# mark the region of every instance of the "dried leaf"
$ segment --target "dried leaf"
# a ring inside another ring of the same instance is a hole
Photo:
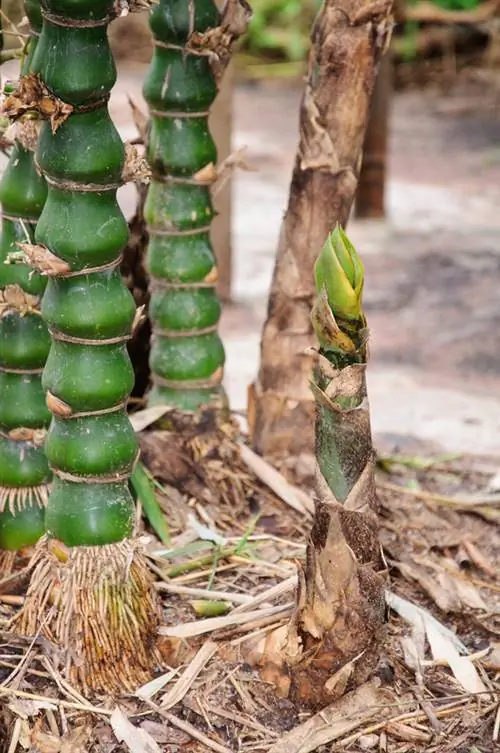
[[[43,710],[48,709],[57,711],[58,708],[57,703],[53,703],[48,699],[43,701],[24,699],[15,699],[8,704],[9,709],[20,718],[25,719],[36,716]]]
[[[191,687],[199,674],[214,655],[218,648],[218,644],[210,640],[205,642],[191,661],[175,684],[173,688],[161,698],[160,704],[163,709],[170,709],[182,700]]]
[[[421,587],[433,600],[440,609],[444,612],[460,611],[461,603],[452,589],[451,592],[441,585],[436,577],[427,572],[422,568],[415,565],[411,565],[407,563],[399,562],[397,566],[403,576],[418,583]]]
[[[159,405],[136,412],[130,415],[130,420],[133,427],[136,432],[139,433],[149,426],[153,424],[171,410],[171,407],[167,405]]]
[[[132,753],[161,753],[161,749],[154,739],[144,728],[135,727],[117,706],[110,717],[110,723],[117,740],[124,743]]]
[[[497,671],[500,671],[500,642],[493,642],[491,645],[491,651],[484,660],[483,663],[486,666]]]
[[[49,391],[47,391],[46,396],[46,403],[49,410],[55,415],[67,418],[73,414],[72,408],[65,402],[59,398],[55,396]]]
[[[42,447],[45,442],[47,431],[43,429],[34,429],[23,427],[19,427],[8,432],[9,439],[19,442],[29,442],[37,447]]]
[[[483,554],[473,543],[473,542],[466,538],[462,543],[472,561],[477,567],[485,572],[489,577],[496,578],[496,571]]]
[[[346,735],[365,725],[370,720],[376,718],[383,718],[383,705],[385,700],[381,691],[372,684],[365,684],[356,690],[347,694],[337,701],[281,737],[278,741],[268,749],[268,753],[309,753],[317,749],[320,745],[325,745]]]
[[[472,583],[459,576],[457,577],[450,573],[440,573],[437,578],[444,589],[448,588],[455,593],[460,604],[460,607],[468,607],[472,609],[487,611],[488,608],[479,591]]]
[[[62,741],[60,737],[45,733],[36,729],[32,731],[31,738],[31,746],[39,753],[61,753],[62,745]]]
[[[463,654],[467,654],[468,650],[457,635],[431,615],[426,609],[414,604],[394,593],[387,590],[385,592],[385,599],[387,606],[397,613],[403,619],[409,623],[413,628],[418,630],[425,629],[428,623],[432,623],[436,629],[444,635],[453,644],[457,651]]]
[[[333,692],[336,688],[336,696],[341,697],[344,693],[349,680],[354,670],[356,660],[360,658],[358,656],[357,658],[345,664],[333,675],[329,678],[325,684],[325,688],[328,692],[333,694]]]
[[[176,670],[171,670],[143,685],[135,691],[135,695],[139,698],[143,700],[151,699],[171,681],[176,676],[177,672]]]
[[[0,318],[5,314],[11,312],[16,312],[21,316],[31,313],[39,315],[39,301],[38,297],[28,294],[17,284],[11,284],[0,290]]]
[[[449,666],[457,680],[467,693],[479,693],[487,690],[480,677],[472,661],[467,656],[460,656],[453,642],[443,632],[437,628],[435,623],[424,619],[427,637],[434,660],[445,662]]]
[[[48,248],[43,245],[17,242],[16,244],[21,251],[24,257],[21,261],[35,268],[40,274],[52,277],[63,275],[71,271],[70,265],[51,252]]]
[[[139,726],[151,734],[155,741],[161,744],[168,744],[178,746],[183,746],[189,744],[191,741],[191,737],[186,733],[168,726],[164,723],[161,724],[150,720],[146,720]]]
[[[50,122],[53,134],[57,131],[58,127],[66,120],[73,111],[73,107],[59,99],[50,91],[36,74],[31,74],[21,77],[16,91],[5,98],[2,107],[2,112],[13,121],[29,113],[34,113]]]
[[[80,726],[72,729],[63,737],[60,753],[88,753],[88,743],[91,731],[91,728],[87,726]]]
[[[314,511],[314,503],[310,499],[306,507],[303,497],[296,494],[294,488],[279,472],[242,442],[238,442],[240,454],[243,461],[258,477],[265,484],[283,501],[291,507],[304,515],[312,514]]]
[[[210,162],[199,170],[193,175],[193,179],[201,184],[211,184],[217,180],[218,174],[217,169],[213,162]]]
[[[123,183],[134,182],[145,183],[149,183],[151,176],[151,170],[145,157],[139,153],[138,149],[133,144],[125,143],[125,161],[122,172],[122,179]]]

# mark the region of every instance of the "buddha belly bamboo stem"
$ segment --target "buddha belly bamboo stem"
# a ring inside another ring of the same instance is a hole
[[[12,627],[29,636],[40,631],[66,651],[65,676],[82,688],[110,692],[131,689],[148,677],[157,657],[154,647],[160,611],[143,553],[131,537],[135,510],[128,483],[138,456],[137,441],[125,409],[133,382],[133,372],[126,347],[135,317],[135,305],[119,274],[121,250],[127,242],[128,228],[116,199],[124,165],[124,147],[108,113],[108,97],[117,77],[106,34],[108,24],[117,12],[111,0],[44,0],[42,32],[32,64],[33,76],[21,80],[19,91],[6,106],[13,113],[34,108],[45,117],[35,157],[48,185],[48,197],[36,228],[36,245],[21,246],[29,262],[48,276],[41,312],[51,334],[51,348],[42,378],[52,419],[44,448],[54,477],[46,515],[47,535],[37,548],[32,578],[24,606]]]
[[[220,396],[225,355],[217,329],[221,308],[216,288],[217,272],[210,236],[210,228],[214,213],[211,197],[211,186],[216,177],[216,148],[208,128],[208,114],[218,91],[209,52],[196,42],[219,27],[221,17],[213,0],[160,0],[151,13],[150,24],[155,43],[153,59],[144,84],[144,96],[149,106],[151,120],[146,154],[153,174],[145,207],[145,216],[149,231],[148,268],[150,276],[150,312],[153,334],[150,362],[153,386],[149,399],[150,404],[165,403],[181,410],[192,411]]]
[[[50,419],[41,383],[41,374],[50,346],[50,338],[40,315],[40,302],[46,279],[31,271],[27,264],[8,264],[9,256],[18,250],[15,242],[33,240],[36,223],[46,198],[46,184],[35,168],[32,147],[18,130],[7,167],[0,182],[0,200],[2,207],[2,230],[0,242],[0,549],[14,551],[35,543],[44,533],[44,511],[47,500],[50,472],[43,448],[43,442]],[[39,2],[25,3],[32,30],[23,70],[28,72],[42,23]],[[26,126],[36,135],[35,120],[20,125],[26,138]]]

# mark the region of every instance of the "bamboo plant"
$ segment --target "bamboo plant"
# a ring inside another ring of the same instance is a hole
[[[308,66],[300,115],[300,139],[292,175],[287,210],[282,222],[266,320],[262,333],[260,363],[257,377],[249,392],[248,411],[251,442],[260,454],[280,458],[314,453],[314,404],[309,387],[312,371],[312,359],[305,354],[314,342],[310,313],[315,295],[313,268],[317,254],[331,230],[338,223],[345,228],[355,195],[371,94],[379,62],[387,47],[392,27],[392,0],[383,0],[376,4],[369,0],[324,0],[312,29]]]
[[[127,242],[128,228],[116,199],[124,165],[124,147],[108,113],[107,102],[117,74],[107,39],[107,25],[117,12],[113,0],[47,0],[42,7],[43,27],[31,68],[33,75],[22,78],[17,94],[6,106],[11,117],[30,108],[45,116],[36,154],[37,163],[48,184],[48,197],[36,228],[36,244],[21,246],[29,262],[48,276],[41,312],[50,332],[51,344],[42,383],[52,418],[44,449],[54,478],[46,512],[47,535],[39,544],[26,601],[12,627],[26,635],[44,634],[65,650],[65,675],[80,687],[109,692],[133,688],[148,676],[157,658],[154,647],[160,611],[140,544],[133,539],[134,506],[128,483],[137,459],[137,441],[125,409],[133,382],[133,372],[126,348],[135,315],[135,305],[119,274],[121,250]]]
[[[317,467],[317,497],[313,525],[307,549],[305,567],[299,574],[299,585],[295,612],[284,634],[278,659],[267,651],[263,659],[263,666],[298,703],[312,707],[323,707],[349,689],[365,681],[377,664],[384,618],[384,576],[377,522],[377,500],[374,476],[374,460],[366,386],[367,345],[368,333],[362,306],[364,271],[359,256],[343,231],[338,226],[326,241],[315,265],[316,298],[311,319],[320,347],[314,353],[316,363],[312,385],[316,406],[315,439]],[[276,676],[276,664],[281,667]]]
[[[17,241],[32,241],[36,223],[45,201],[47,191],[45,182],[36,170],[29,136],[37,135],[34,120],[19,125],[9,161],[0,183],[0,200],[2,207],[2,229],[0,241],[0,549],[4,551],[0,561],[0,570],[7,570],[7,562],[13,560],[7,554],[36,543],[44,531],[44,511],[48,496],[49,468],[43,449],[44,436],[50,420],[41,383],[41,375],[50,346],[49,334],[40,316],[40,301],[45,285],[45,278],[31,271],[26,264],[8,264],[9,256],[17,250]],[[28,72],[42,23],[39,3],[30,1],[24,4],[32,29],[23,66],[24,73]]]
[[[150,121],[147,154],[152,176],[145,207],[145,216],[150,237],[147,264],[150,277],[150,316],[153,332],[150,360],[153,386],[149,396],[149,404],[164,403],[183,411],[193,411],[202,405],[210,403],[220,395],[225,355],[217,329],[221,308],[216,288],[217,272],[210,236],[210,227],[214,214],[211,197],[211,186],[216,177],[216,148],[208,127],[209,110],[217,94],[217,85],[209,54],[197,42],[220,25],[220,15],[213,0],[160,0],[151,13],[150,24],[155,43],[153,58],[143,88],[144,96],[149,106]]]

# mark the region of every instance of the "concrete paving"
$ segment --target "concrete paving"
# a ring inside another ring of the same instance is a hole
[[[352,221],[349,232],[367,264],[366,307],[372,334],[369,388],[376,440],[386,449],[463,452],[500,456],[500,155],[497,122],[492,115],[487,93],[479,99],[485,106],[468,108],[469,95],[456,88],[447,92],[405,93],[395,97],[392,119],[389,184],[387,194],[388,220],[381,223]],[[279,228],[287,200],[288,184],[296,146],[300,90],[293,85],[271,84],[238,86],[235,96],[234,148],[247,145],[247,159],[257,170],[238,173],[234,180],[234,302],[225,309],[222,326],[227,352],[226,384],[234,409],[245,409],[247,385],[254,379],[258,363],[260,333],[264,317]],[[130,94],[139,102],[144,65],[122,66],[110,109],[124,139],[135,135],[125,95]],[[129,216],[134,206],[134,188],[129,186],[120,192],[123,209]]]

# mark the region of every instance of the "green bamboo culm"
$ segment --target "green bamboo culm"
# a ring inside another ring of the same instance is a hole
[[[18,109],[29,106],[45,116],[35,157],[48,185],[48,196],[37,226],[34,245],[21,247],[33,266],[44,271],[48,278],[41,311],[51,337],[51,345],[42,380],[52,418],[44,449],[54,478],[46,512],[46,535],[35,552],[34,569],[25,604],[13,626],[25,635],[44,634],[60,645],[68,659],[63,670],[70,681],[82,688],[106,692],[131,690],[148,677],[156,660],[155,645],[160,610],[146,562],[138,542],[133,541],[134,504],[128,485],[138,454],[137,441],[125,407],[133,384],[133,372],[126,346],[132,331],[136,306],[119,273],[121,251],[128,239],[128,226],[115,197],[121,183],[126,152],[106,106],[117,75],[107,37],[107,26],[117,12],[111,0],[44,0],[42,33],[31,65],[32,77],[20,79]]]
[[[9,160],[0,183],[0,201],[2,208],[2,229],[0,241],[0,550],[13,552],[35,543],[44,533],[44,512],[47,501],[50,472],[43,448],[45,433],[50,421],[41,382],[41,375],[50,347],[49,333],[40,316],[40,302],[46,279],[35,273],[25,264],[8,263],[12,254],[18,253],[17,242],[32,242],[37,221],[44,204],[47,192],[45,181],[36,171],[33,152],[37,121],[32,120],[19,124]],[[31,0],[24,5],[31,27],[31,32],[22,72],[28,73],[42,23],[39,1]]]
[[[211,186],[216,176],[216,148],[208,127],[208,113],[217,93],[217,86],[209,56],[193,46],[193,41],[220,24],[220,15],[213,0],[160,0],[151,12],[150,21],[155,43],[153,58],[142,90],[149,106],[150,124],[146,155],[153,174],[145,206],[145,216],[150,237],[147,264],[150,277],[150,315],[153,331],[150,365],[153,384],[149,397],[150,404],[167,404],[182,411],[194,411],[203,405],[209,404],[223,392],[221,387],[225,354],[217,329],[221,308],[216,288],[217,272],[210,236],[210,227],[214,214],[211,197]]]
[[[316,404],[316,425],[317,492],[313,525],[307,549],[306,564],[300,576],[296,610],[289,626],[285,652],[293,699],[302,705],[314,708],[323,707],[347,690],[364,682],[377,665],[384,617],[384,569],[380,551],[377,517],[378,506],[374,473],[375,467],[366,384],[368,330],[362,304],[364,269],[360,258],[343,230],[338,226],[327,239],[314,269],[317,295],[312,314],[312,321],[319,344],[312,386]]]

